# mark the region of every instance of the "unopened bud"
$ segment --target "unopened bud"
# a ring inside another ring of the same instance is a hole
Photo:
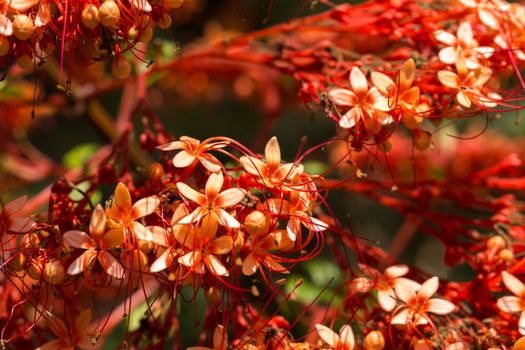
[[[8,39],[4,36],[1,36],[0,34],[0,56],[4,56],[9,52],[10,48],[10,43]]]
[[[121,55],[117,55],[114,59],[111,67],[113,76],[118,79],[124,79],[128,77],[131,71],[131,66],[127,60]]]
[[[415,129],[413,135],[414,145],[418,150],[423,151],[429,148],[431,144],[431,135],[429,132],[419,129]]]
[[[499,257],[503,260],[509,262],[513,260],[514,256],[512,250],[508,249],[502,249],[499,254]]]
[[[30,263],[28,267],[27,272],[30,277],[35,280],[40,280],[41,278],[43,269],[42,264],[40,261],[34,261]]]
[[[384,348],[385,346],[385,340],[383,335],[380,331],[374,330],[376,331],[372,331],[366,335],[364,343],[366,350],[380,350]]]
[[[24,54],[17,58],[16,63],[21,69],[26,69],[30,68],[33,62],[32,58],[31,56],[27,54]]]
[[[148,268],[148,259],[146,255],[140,250],[135,249],[133,252],[132,261],[133,270],[137,271],[142,272],[146,271]]]
[[[63,266],[60,261],[56,260],[54,260],[49,262],[45,265],[44,272],[44,277],[45,281],[51,284],[55,285],[60,284],[64,281],[65,275],[65,270]]]
[[[30,38],[33,33],[34,29],[34,24],[30,17],[24,14],[20,14],[15,16],[13,23],[13,33],[18,39],[22,40],[26,40]]]
[[[515,342],[513,347],[512,350],[525,350],[525,337],[521,337]]]
[[[101,4],[98,10],[98,17],[102,25],[109,28],[116,28],[118,22],[120,18],[120,10],[116,2],[112,0],[107,0]]]
[[[270,218],[262,212],[256,210],[247,215],[244,221],[244,226],[246,231],[251,234],[255,236],[260,236],[268,233],[269,228],[270,224]]]
[[[184,0],[164,0],[164,4],[167,8],[171,8],[173,9],[178,8],[182,6],[184,2]]]
[[[151,241],[139,240],[139,247],[142,252],[146,254],[148,254],[152,251],[153,247],[153,243]]]
[[[27,255],[33,251],[40,248],[40,243],[41,243],[40,239],[38,235],[34,233],[25,233],[21,238],[18,244],[19,248],[19,251],[26,255]]]
[[[143,31],[139,39],[140,42],[146,43],[150,42],[153,37],[153,30],[151,26],[147,26]]]
[[[157,23],[160,28],[163,29],[167,29],[172,25],[172,21],[171,17],[168,13],[164,13],[161,17]]]
[[[24,268],[26,263],[26,259],[24,255],[25,254],[19,253],[9,261],[9,267],[14,271],[22,271]]]
[[[487,248],[491,250],[498,250],[502,249],[506,247],[506,243],[504,238],[498,235],[497,236],[493,236],[488,239],[486,245],[487,243]]]
[[[99,24],[99,10],[95,5],[91,4],[90,4],[86,6],[82,12],[81,17],[82,23],[88,28],[92,29],[98,26]]]
[[[135,26],[132,26],[128,31],[128,39],[131,40],[135,40],[138,34],[138,31]]]
[[[161,164],[156,162],[152,163],[148,169],[148,178],[154,182],[158,182],[162,181],[162,178],[164,174],[164,170]]]

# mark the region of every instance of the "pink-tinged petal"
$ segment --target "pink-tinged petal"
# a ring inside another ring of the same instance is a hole
[[[474,49],[477,53],[482,55],[486,58],[490,58],[492,56],[495,51],[496,50],[492,47],[488,46],[482,46]]]
[[[478,1],[476,0],[458,0],[461,4],[469,8],[477,8],[478,6]]]
[[[480,65],[476,58],[477,57],[466,57],[465,59],[465,63],[466,67],[470,70],[474,70],[478,68]]]
[[[325,326],[320,324],[316,324],[315,326],[317,330],[319,337],[326,343],[332,347],[336,347],[334,346],[339,342],[340,338],[338,334],[333,331],[333,330]]]
[[[221,255],[222,255],[226,254],[232,250],[233,246],[233,242],[232,237],[228,236],[222,236],[214,240],[209,244],[208,249],[212,254]]]
[[[39,1],[37,0],[8,0],[7,3],[9,8],[16,11],[17,12],[21,13],[25,12],[33,7],[39,3]]]
[[[229,274],[228,270],[222,263],[215,255],[208,255],[205,260],[206,265],[210,271],[214,274],[218,276],[228,276]]]
[[[103,267],[107,274],[117,279],[121,279],[124,278],[124,270],[122,266],[118,260],[112,255],[105,251],[101,251],[98,256],[98,260],[102,267]]]
[[[457,39],[462,43],[464,48],[471,48],[473,44],[473,35],[472,28],[469,22],[462,22],[458,28],[457,35]]]
[[[148,196],[150,197],[143,198],[138,201],[133,205],[132,210],[132,217],[134,220],[152,214],[156,210],[160,203],[160,199],[156,196]]]
[[[451,65],[455,63],[457,56],[457,49],[453,47],[446,47],[439,51],[438,56],[441,62]]]
[[[456,306],[452,303],[444,299],[437,298],[433,298],[429,300],[428,299],[427,307],[427,311],[433,313],[440,315],[444,315],[454,311],[455,307]]]
[[[185,142],[184,143],[187,145],[193,146],[195,147],[200,145],[200,141],[197,139],[187,136],[182,136],[178,139]]]
[[[275,169],[279,168],[281,160],[281,156],[280,147],[277,139],[274,135],[267,143],[265,147],[265,155],[266,161],[269,167]]]
[[[13,33],[13,26],[11,21],[8,17],[3,14],[0,14],[0,35],[4,36],[5,37],[10,37]]]
[[[214,350],[227,350],[228,346],[228,342],[227,335],[222,325],[218,325],[215,329],[213,335],[213,342]]]
[[[436,40],[440,42],[449,46],[454,46],[456,43],[456,36],[444,30],[438,30],[434,32],[434,36]]]
[[[466,108],[470,108],[472,104],[472,102],[470,98],[465,92],[463,89],[456,94],[456,99],[460,105]]]
[[[384,112],[388,112],[391,111],[394,106],[390,104],[389,99],[385,98],[387,97],[383,97],[378,99],[374,102],[373,106],[376,110]]]
[[[425,325],[429,323],[429,322],[428,318],[426,314],[415,314],[413,315],[412,324],[415,326],[421,325]]]
[[[410,318],[409,309],[405,309],[407,308],[404,309],[397,313],[393,317],[391,321],[391,324],[396,325],[405,325],[409,322]]]
[[[254,274],[257,270],[259,266],[257,259],[254,253],[250,251],[250,253],[244,260],[242,266],[242,273],[247,276],[250,276]]]
[[[379,290],[377,296],[378,302],[380,306],[383,310],[388,312],[392,311],[395,307],[397,303],[396,299],[395,298],[394,289],[390,288],[386,290]]]
[[[264,204],[265,209],[266,209],[271,213],[274,215],[289,215],[290,203],[286,200],[282,200],[278,198],[269,198]]]
[[[349,345],[350,349],[352,349],[355,345],[355,341],[354,334],[350,325],[344,324],[341,328],[339,332],[340,338],[345,344]]]
[[[62,350],[64,347],[63,339],[54,339],[35,349],[36,350]]]
[[[162,151],[168,151],[185,148],[185,143],[181,141],[175,141],[169,143],[157,146],[157,150],[158,149]]]
[[[240,228],[240,223],[232,216],[224,210],[219,208],[217,216],[221,225],[231,229],[236,229]]]
[[[304,170],[303,166],[301,164],[287,163],[279,167],[278,171],[276,174],[276,178],[278,178],[284,181],[285,180],[292,178],[295,174],[301,174]]]
[[[516,296],[520,297],[525,296],[525,285],[517,278],[513,275],[503,270],[502,274],[502,278],[503,282],[508,289]]]
[[[263,176],[265,171],[266,166],[260,159],[253,157],[243,156],[240,158],[240,162],[244,169],[249,173],[253,175],[258,177]]]
[[[237,204],[238,203],[244,198],[245,194],[245,193],[242,189],[236,188],[231,188],[222,192],[217,196],[216,203],[215,203],[217,207],[230,207]]]
[[[35,18],[35,26],[39,27],[44,26],[50,22],[51,20],[51,15],[50,2],[42,1],[39,6],[37,14]]]
[[[145,13],[151,12],[152,10],[152,6],[145,0],[131,0],[130,2],[136,9],[144,12]]]
[[[148,230],[141,223],[134,221],[133,220],[132,226],[132,230],[136,237],[139,239],[147,241],[152,241],[153,239],[153,234]]]
[[[357,67],[353,67],[351,71],[350,78],[350,84],[352,87],[352,89],[356,94],[361,95],[365,95],[368,91],[368,83],[366,77],[362,71],[358,68]]]
[[[151,273],[156,273],[164,270],[168,267],[167,265],[167,261],[169,254],[171,254],[170,250],[166,250],[151,264],[150,269]]]
[[[498,29],[499,25],[497,17],[491,12],[482,8],[483,7],[479,7],[478,10],[478,15],[481,21],[482,22],[489,27],[493,29]]]
[[[307,229],[312,230],[318,232],[324,231],[328,229],[329,225],[322,221],[316,218],[305,215],[305,216],[300,218],[301,222]]]
[[[459,85],[458,76],[456,73],[449,71],[442,70],[438,72],[438,78],[441,83],[445,86],[449,88],[455,89],[459,88]]]
[[[344,129],[350,129],[354,127],[356,125],[360,118],[361,114],[359,114],[357,110],[360,110],[360,108],[353,108],[349,111],[344,115],[343,115],[339,121],[339,126]]]
[[[197,251],[192,251],[180,257],[179,256],[178,262],[183,265],[188,267],[192,267],[201,261],[202,257],[201,252]]]
[[[396,286],[397,285],[403,285],[415,291],[419,290],[419,289],[421,286],[421,284],[410,279],[402,277],[398,277],[400,278],[396,278],[394,282]]]
[[[291,241],[295,242],[297,238],[297,234],[300,233],[300,225],[298,221],[299,220],[294,220],[292,219],[288,221],[286,229],[287,233],[288,236]]]
[[[198,207],[191,213],[184,217],[179,220],[177,224],[179,225],[183,225],[190,224],[196,222],[200,220],[204,214],[204,209],[203,211],[202,207]]]
[[[371,80],[373,84],[383,95],[388,96],[389,92],[390,89],[395,85],[391,78],[384,74],[385,73],[377,72],[372,72],[371,76]]]
[[[522,312],[520,316],[520,318],[518,324],[519,332],[521,335],[525,335],[525,312]]]
[[[213,198],[213,199],[217,197],[223,185],[224,179],[222,172],[218,172],[220,173],[212,173],[209,177],[206,183],[205,188],[205,194],[209,201]]]
[[[268,266],[268,268],[274,271],[286,274],[290,272],[282,265],[276,261],[272,258],[268,256],[265,261]]]
[[[489,80],[492,74],[492,70],[489,68],[485,67],[481,67],[476,81],[474,85],[476,87],[481,87],[485,85]]]
[[[77,230],[71,230],[64,233],[63,237],[69,245],[75,248],[84,249],[89,249],[95,247],[95,243],[91,237],[87,233]]]
[[[193,155],[184,150],[183,150],[178,153],[175,156],[172,161],[173,165],[177,168],[183,168],[187,167],[193,163],[195,161],[196,157]]]
[[[386,278],[392,279],[397,278],[403,276],[408,273],[409,269],[407,265],[396,265],[386,268],[384,274]]]
[[[418,295],[419,297],[428,299],[437,292],[437,291],[439,287],[439,281],[438,277],[434,276],[423,283],[418,291]]]
[[[181,204],[178,205],[176,209],[175,209],[170,222],[172,226],[176,225],[180,219],[181,219],[189,214],[188,207],[187,209],[186,205],[181,203]]]
[[[92,250],[87,250],[71,263],[67,270],[67,273],[71,275],[76,275],[82,272],[89,262],[93,257],[93,255],[97,253]]]
[[[3,207],[4,211],[7,216],[10,216],[20,211],[28,200],[28,196],[24,195],[13,200],[7,204]],[[0,21],[0,26],[2,23],[0,19]]]
[[[119,182],[115,190],[115,202],[116,206],[122,210],[129,210],[131,207],[131,196],[129,190],[125,184],[121,182]]]
[[[105,212],[103,208],[99,203],[95,208],[93,212],[90,220],[89,231],[92,236],[101,236],[105,233],[106,223],[106,217]]]
[[[497,35],[494,39],[494,43],[499,46],[499,47],[503,49],[507,49],[509,46],[505,38],[501,35]]]
[[[201,193],[196,191],[189,186],[184,183],[180,182],[176,182],[176,186],[182,196],[191,201],[198,203],[199,205],[203,205],[206,204],[206,196]]]
[[[411,87],[412,84],[415,78],[416,69],[414,60],[412,59],[408,59],[403,65],[399,74],[399,79],[400,91],[404,91]]]
[[[168,232],[163,228],[159,226],[148,226],[145,228],[151,232],[153,237],[151,242],[152,242],[160,246],[167,247],[169,246],[168,237]]]
[[[35,223],[34,221],[29,218],[10,218],[9,222],[9,226],[7,227],[7,231],[14,233],[24,233],[30,231]]]
[[[198,158],[201,164],[208,170],[213,173],[217,173],[221,171],[222,167],[221,168],[221,163],[214,157],[208,154],[204,154],[198,157]]]
[[[497,304],[500,310],[507,313],[513,313],[522,311],[523,309],[521,306],[521,300],[519,297],[515,296],[505,296],[503,297],[502,297],[497,300]]]
[[[336,89],[329,91],[328,94],[330,98],[336,105],[341,106],[353,106],[358,103],[358,99],[357,97],[352,91],[344,89]]]
[[[125,239],[125,235],[123,229],[119,227],[109,230],[103,237],[103,238],[99,240],[99,247],[103,250],[107,250],[112,249],[119,246],[124,243]]]
[[[409,303],[416,298],[416,292],[410,288],[407,287],[403,285],[396,285],[395,288],[395,293],[400,300],[406,303]]]

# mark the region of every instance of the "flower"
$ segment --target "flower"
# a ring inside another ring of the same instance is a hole
[[[132,205],[131,202],[131,196],[129,191],[125,184],[119,183],[115,190],[114,201],[110,208],[105,211],[111,227],[120,227],[124,231],[125,237],[129,237],[131,234],[137,238],[142,240],[151,241],[153,237],[151,231],[137,221],[140,218],[152,214],[161,202],[157,196],[151,196],[141,199]]]
[[[77,347],[83,350],[96,350],[101,348],[101,344],[94,343],[92,335],[89,329],[92,313],[90,309],[84,309],[80,314],[76,316],[74,327],[69,327],[60,319],[56,317],[46,317],[50,331],[57,337],[54,339],[37,348],[36,350],[69,350],[76,349]]]
[[[221,225],[230,228],[239,228],[240,224],[235,218],[226,212],[223,208],[227,208],[235,205],[241,201],[245,194],[243,190],[238,188],[232,188],[219,192],[223,185],[224,178],[221,172],[210,174],[205,186],[205,193],[203,194],[193,189],[189,186],[181,182],[177,182],[176,186],[183,197],[200,205],[194,211],[179,221],[178,224],[187,224],[199,221],[203,217],[209,214],[215,214]]]
[[[346,324],[342,326],[338,334],[331,329],[325,326],[320,324],[316,324],[315,328],[316,327],[318,334],[321,339],[335,350],[352,350],[355,345],[355,340],[353,332],[350,326]]]
[[[67,268],[67,273],[71,275],[75,275],[80,273],[92,265],[96,258],[102,267],[107,274],[121,280],[124,276],[124,271],[122,266],[118,260],[107,251],[115,248],[124,242],[124,234],[122,228],[116,228],[109,230],[106,234],[106,217],[103,209],[101,205],[97,205],[92,215],[90,223],[90,228],[91,238],[87,233],[76,230],[71,230],[64,233],[64,238],[72,247],[80,249],[87,249]]]
[[[443,30],[439,30],[434,33],[436,40],[449,46],[440,50],[439,55],[441,62],[448,64],[454,64],[456,60],[458,51],[462,51],[465,58],[465,65],[470,69],[475,69],[480,66],[479,57],[489,58],[493,54],[494,48],[487,46],[479,47],[477,42],[474,38],[472,28],[469,22],[462,22],[459,26],[457,32],[457,36],[455,36],[449,32]]]
[[[379,92],[376,87],[368,88],[368,83],[366,78],[362,71],[357,67],[353,67],[350,74],[350,82],[351,90],[343,89],[335,89],[328,92],[330,97],[336,105],[353,107],[349,111],[344,114],[339,121],[339,126],[346,129],[353,128],[361,119],[366,129],[371,132],[378,132],[382,125],[392,123],[393,119],[386,113],[389,109],[386,103],[381,103],[385,98]]]
[[[252,234],[249,243],[250,252],[243,261],[242,268],[243,275],[249,276],[253,275],[260,267],[262,265],[267,266],[270,270],[282,273],[290,273],[287,269],[278,262],[278,257],[270,252],[273,250],[288,250],[290,247],[293,248],[292,242],[288,239],[286,234],[281,230],[264,235],[258,236]]]
[[[214,142],[206,141],[202,143],[198,140],[187,136],[181,136],[178,141],[171,142],[157,147],[159,149],[163,151],[178,150],[178,149],[182,150],[172,159],[173,165],[177,168],[184,168],[190,166],[197,160],[208,170],[213,173],[219,172],[221,169],[221,163],[213,156],[207,153],[212,150],[216,150],[227,146],[229,142],[225,141]]]
[[[20,213],[28,198],[27,196],[22,196],[18,198],[5,205],[0,213],[0,236],[4,233],[24,233],[30,231],[33,225],[35,224],[34,221]]]
[[[482,23],[493,29],[498,30],[500,25],[501,15],[500,13],[509,11],[509,5],[506,1],[498,0],[458,0],[461,4],[468,8],[477,9],[478,16]]]
[[[497,300],[497,304],[500,310],[507,313],[514,313],[521,312],[520,317],[518,324],[519,332],[520,334],[525,335],[525,285],[517,278],[513,275],[503,270],[502,274],[502,278],[503,282],[508,289],[515,295],[511,296],[506,296],[502,297]]]
[[[303,166],[299,164],[289,163],[281,165],[281,156],[280,147],[277,139],[274,135],[267,143],[265,147],[265,152],[266,164],[256,157],[246,156],[241,156],[240,161],[245,170],[252,175],[256,176],[263,185],[270,188],[279,187],[283,185],[288,180],[292,178],[297,173],[303,173]]]
[[[439,281],[437,277],[432,277],[423,283],[417,292],[403,284],[396,285],[395,290],[397,297],[404,303],[395,310],[391,323],[397,325],[426,325],[429,321],[427,313],[434,313],[440,315],[444,315],[450,313],[455,309],[455,305],[446,300],[438,298],[430,298],[436,293],[439,286]]]

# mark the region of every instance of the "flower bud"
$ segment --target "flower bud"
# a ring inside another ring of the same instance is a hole
[[[26,69],[30,68],[33,62],[33,61],[30,55],[26,54],[24,54],[17,58],[16,63],[21,69]]]
[[[36,280],[40,280],[41,278],[43,269],[42,264],[40,261],[32,261],[29,265],[27,271],[28,274],[32,279]]]
[[[172,25],[172,21],[171,17],[168,13],[164,13],[161,17],[157,22],[158,26],[162,29],[167,29]]]
[[[506,243],[504,238],[498,235],[497,235],[489,238],[486,243],[487,244],[487,248],[491,250],[498,250],[502,249],[506,247]]]
[[[131,71],[131,66],[127,60],[121,55],[117,55],[114,59],[111,67],[113,76],[118,79],[123,79],[127,78]]]
[[[65,275],[65,270],[63,266],[60,261],[56,260],[54,260],[49,262],[45,265],[44,272],[44,280],[48,283],[55,285],[60,284],[64,281]]]
[[[173,9],[178,8],[182,6],[184,2],[184,0],[164,0],[164,2],[163,2],[166,7],[169,8]]]
[[[515,342],[513,347],[512,350],[525,350],[525,337],[521,337]]]
[[[95,28],[99,25],[99,9],[95,6],[96,5],[90,4],[86,6],[82,12],[81,16],[81,20],[85,27],[92,29]]]
[[[40,239],[38,235],[34,233],[25,233],[21,238],[18,244],[19,248],[19,251],[25,255],[27,255],[33,251],[40,248],[40,243],[41,243]]]
[[[101,4],[98,10],[98,17],[102,25],[109,28],[116,28],[120,17],[120,10],[116,2],[112,0],[107,0]]]
[[[385,340],[383,334],[379,331],[375,330],[367,334],[365,338],[364,343],[366,350],[380,350],[384,348],[385,346]]]
[[[25,254],[19,253],[17,254],[11,259],[10,259],[9,263],[9,267],[14,271],[22,271],[24,268],[26,263],[26,259],[24,255]]]
[[[151,164],[149,168],[148,169],[148,178],[154,182],[158,182],[162,181],[162,178],[164,174],[164,170],[161,164],[156,162],[152,164]]]
[[[415,129],[413,135],[414,145],[418,150],[423,151],[429,148],[431,144],[431,135],[430,133],[420,129]]]
[[[133,252],[132,260],[132,266],[134,271],[143,272],[147,270],[148,268],[148,259],[146,255],[140,250],[135,249]]]
[[[1,36],[0,34],[0,56],[4,56],[9,52],[10,48],[10,43],[8,39],[4,36]]]
[[[13,23],[13,33],[15,37],[21,40],[26,40],[30,38],[34,30],[34,26],[33,22],[29,16],[23,14],[15,16]]]
[[[270,220],[268,216],[261,212],[256,210],[247,215],[244,221],[244,227],[247,232],[255,236],[260,236],[268,233],[269,228],[270,224]]]
[[[152,242],[143,240],[139,240],[139,247],[142,252],[146,254],[147,254],[151,252],[153,248],[153,244]]]
[[[151,26],[147,26],[143,31],[139,39],[139,41],[143,43],[147,43],[150,42],[153,37],[153,30]]]
[[[128,31],[128,35],[127,35],[129,40],[135,40],[138,34],[138,31],[135,26],[132,26]]]
[[[509,262],[513,260],[514,256],[513,251],[509,249],[502,249],[499,253],[499,257],[503,260]]]

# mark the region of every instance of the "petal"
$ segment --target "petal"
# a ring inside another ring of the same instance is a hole
[[[456,99],[460,105],[466,108],[470,108],[472,104],[471,98],[467,94],[463,89],[456,94]]]
[[[403,276],[408,273],[409,269],[407,265],[393,265],[395,266],[391,266],[386,269],[385,268],[384,276],[390,279],[395,279],[395,278]]]
[[[421,286],[421,284],[410,279],[402,277],[398,278],[396,278],[394,282],[395,285],[399,285],[397,284],[403,285],[415,291],[417,291]]]
[[[245,193],[242,189],[236,188],[230,188],[220,193],[217,197],[216,202],[216,206],[221,207],[230,207],[238,203],[244,198],[245,194]]]
[[[116,228],[108,231],[103,238],[99,240],[99,245],[101,249],[106,250],[112,249],[119,246],[124,243],[125,239],[125,237],[124,232],[122,228]]]
[[[372,72],[371,76],[371,80],[374,86],[384,95],[388,96],[389,92],[389,88],[390,89],[395,85],[391,78],[384,74],[385,73],[377,72]]]
[[[288,236],[291,241],[295,242],[297,238],[297,234],[300,233],[300,228],[298,220],[294,220],[292,219],[288,221],[286,229],[287,231]]]
[[[498,20],[495,15],[491,12],[484,9],[482,8],[484,7],[479,7],[478,10],[478,15],[481,21],[482,22],[489,27],[493,29],[498,29]]]
[[[151,12],[152,10],[152,8],[150,4],[145,0],[130,0],[131,4],[137,9],[144,12],[145,13]]]
[[[177,224],[183,225],[188,224],[190,224],[196,222],[200,220],[204,214],[202,207],[198,207],[191,213],[179,220]]]
[[[216,275],[221,276],[228,276],[229,274],[228,270],[222,263],[215,255],[208,255],[205,260],[206,265],[211,272]]]
[[[224,210],[219,208],[218,212],[219,212],[217,216],[218,216],[219,222],[224,226],[231,229],[236,229],[240,228],[240,223],[232,216]]]
[[[415,63],[413,59],[408,59],[403,65],[399,74],[399,78],[400,90],[404,91],[410,88],[415,78],[415,74],[416,70]]]
[[[77,316],[75,321],[75,325],[78,332],[84,332],[89,326],[91,320],[92,314],[91,310],[92,309],[86,308],[78,315]]]
[[[365,95],[368,91],[368,83],[366,77],[362,71],[358,68],[357,67],[353,67],[351,71],[350,78],[350,84],[352,87],[352,89],[356,94],[361,95]]]
[[[250,251],[250,253],[244,260],[242,266],[242,273],[247,276],[250,276],[254,274],[257,270],[259,265],[257,261],[257,259],[254,253]]]
[[[97,254],[92,250],[87,250],[81,255],[71,263],[67,270],[67,273],[71,275],[75,275],[81,273],[88,264],[91,259],[94,257],[93,253]]]
[[[212,198],[216,198],[218,195],[223,185],[224,179],[222,172],[218,172],[220,173],[212,173],[209,177],[206,183],[205,188],[205,194],[208,199],[208,201]]]
[[[462,22],[458,28],[457,35],[457,39],[464,45],[461,47],[467,48],[471,48],[473,45],[473,35],[472,28],[469,22]]]
[[[266,166],[260,159],[253,157],[243,156],[240,158],[240,162],[245,170],[249,173],[256,176],[262,176],[266,167]]]
[[[387,112],[391,111],[393,106],[389,104],[389,99],[383,96],[383,97],[376,100],[373,105],[374,108],[379,111]]]
[[[326,343],[332,347],[336,347],[335,346],[339,341],[339,335],[329,328],[325,326],[320,324],[316,324],[315,326],[317,330],[319,337]]]
[[[288,269],[287,269],[282,265],[276,261],[272,258],[268,256],[266,259],[266,264],[269,266],[267,267],[273,271],[274,271],[282,273],[289,273]]]
[[[117,186],[115,190],[115,203],[120,210],[130,209],[131,207],[131,196],[129,191],[127,187],[124,183],[120,182]]]
[[[204,205],[206,202],[206,196],[205,196],[201,193],[196,191],[189,186],[184,183],[180,182],[176,183],[177,188],[179,191],[180,195],[191,201],[198,203],[200,205]]]
[[[50,4],[47,2],[42,1],[39,6],[37,14],[35,18],[35,26],[39,27],[44,26],[50,22],[51,20]]]
[[[267,143],[265,147],[265,155],[266,161],[269,167],[276,169],[280,166],[281,156],[280,147],[277,139],[274,135]]]
[[[344,115],[343,116],[339,121],[339,126],[344,129],[350,129],[354,127],[359,119],[356,116],[355,109],[357,108],[352,108],[351,110]]]
[[[405,309],[407,308],[404,309],[397,313],[393,317],[391,321],[391,324],[398,325],[405,325],[408,323],[409,319],[409,309]]]
[[[214,350],[227,350],[228,346],[228,342],[227,335],[222,325],[218,325],[215,329],[213,335],[213,344]]]
[[[148,226],[145,228],[151,232],[153,237],[151,242],[152,242],[160,246],[167,247],[169,246],[168,239],[168,232],[163,228],[159,226]]]
[[[172,161],[173,165],[177,168],[183,168],[187,167],[193,163],[195,161],[196,157],[193,155],[184,150],[182,150],[174,157]]]
[[[95,247],[95,243],[91,237],[87,233],[77,230],[71,230],[64,233],[63,237],[69,245],[75,248],[85,249],[89,249]]]
[[[453,312],[455,308],[454,304],[444,299],[437,298],[433,298],[428,301],[427,306],[427,311],[430,312],[440,315],[444,315]]]
[[[179,256],[178,262],[183,265],[188,267],[192,267],[201,261],[202,257],[201,253],[197,251],[192,251],[180,257]]]
[[[520,316],[519,322],[518,324],[519,328],[519,332],[521,335],[525,335],[525,312],[522,312]]]
[[[232,250],[233,246],[233,242],[232,237],[228,236],[222,236],[214,240],[209,244],[208,249],[212,254],[221,255],[226,254]]]
[[[172,150],[181,149],[185,148],[186,144],[184,142],[180,141],[176,141],[157,146],[157,150],[158,149],[162,151],[168,151]]]
[[[449,88],[455,89],[459,88],[458,77],[456,73],[449,71],[442,70],[438,72],[438,78],[441,83],[445,86]]]
[[[25,12],[35,6],[40,1],[36,0],[9,0],[11,1],[7,1],[9,8],[16,11],[21,13]]]
[[[354,348],[355,342],[354,335],[352,329],[350,325],[344,324],[341,328],[339,332],[340,338],[344,343],[349,345],[350,349]]]
[[[336,89],[329,91],[328,95],[336,105],[341,106],[352,106],[356,104],[357,102],[357,98],[353,92],[349,90],[343,89]]]
[[[306,216],[301,216],[301,222],[307,229],[312,230],[318,232],[324,231],[324,230],[328,229],[329,225],[322,221],[316,218],[305,215]]]
[[[10,218],[9,221],[9,226],[7,227],[7,231],[14,233],[24,233],[30,231],[35,223],[34,221],[29,218]]]
[[[395,297],[394,289],[390,288],[386,290],[379,290],[377,296],[378,302],[380,306],[383,310],[388,312],[392,311],[395,307],[397,303]]]
[[[148,196],[150,197],[143,198],[138,201],[133,205],[132,210],[132,218],[137,219],[152,214],[156,210],[160,203],[160,199],[156,196]]]
[[[419,297],[428,299],[437,292],[437,291],[439,287],[439,281],[438,277],[434,276],[423,283],[417,293]]]
[[[7,216],[10,216],[20,211],[28,200],[28,196],[24,195],[13,200],[7,204],[3,207],[4,211]],[[0,25],[2,25],[2,21],[1,20],[3,15],[0,15]]]
[[[441,62],[451,65],[455,63],[457,55],[457,51],[455,47],[446,47],[439,51],[438,56]]]
[[[101,251],[98,256],[98,260],[102,267],[103,267],[107,274],[118,279],[124,279],[124,270],[122,266],[118,260],[112,255],[105,251]]]
[[[189,214],[188,208],[187,208],[185,204],[182,203],[178,205],[176,209],[175,209],[170,222],[172,226],[176,225],[180,219],[181,219]]]
[[[166,250],[151,264],[150,269],[151,273],[156,273],[164,270],[168,267],[167,264],[167,259],[170,253],[171,253],[169,249],[167,250]]]
[[[492,47],[488,46],[481,46],[483,47],[478,47],[474,49],[476,52],[482,55],[486,58],[490,58],[493,54],[495,51],[496,50]]]
[[[132,221],[132,230],[136,237],[136,238],[147,241],[152,241],[153,239],[153,234],[149,231],[140,223],[136,221]]]
[[[6,16],[2,14],[0,14],[0,35],[4,36],[5,37],[9,37],[12,35],[13,31],[13,26],[11,20]]]
[[[412,300],[416,298],[416,292],[409,288],[403,285],[396,285],[395,288],[395,293],[400,300],[406,303],[410,303]]]
[[[503,282],[508,289],[515,295],[519,297],[520,297],[524,296],[525,292],[525,285],[517,278],[511,274],[503,270],[502,274],[502,278]]]
[[[502,297],[497,300],[497,304],[500,310],[507,313],[513,313],[522,311],[521,303],[521,299],[515,296],[505,296],[503,297]]]
[[[54,339],[37,348],[34,350],[61,350],[63,347],[63,339]]]
[[[106,221],[106,217],[105,212],[103,208],[99,203],[95,208],[93,212],[90,220],[89,231],[92,236],[101,236],[105,233]]]
[[[221,163],[214,157],[208,154],[204,154],[198,157],[198,158],[201,164],[208,170],[213,173],[216,173],[221,171],[222,167],[221,168]]]
[[[444,30],[438,30],[434,32],[434,36],[436,40],[440,42],[449,46],[454,46],[456,43],[456,36],[451,33]]]
[[[84,335],[79,337],[76,343],[76,346],[82,350],[97,350],[101,349],[102,345],[100,341],[94,344],[93,343],[94,338],[92,336],[88,335]]]

